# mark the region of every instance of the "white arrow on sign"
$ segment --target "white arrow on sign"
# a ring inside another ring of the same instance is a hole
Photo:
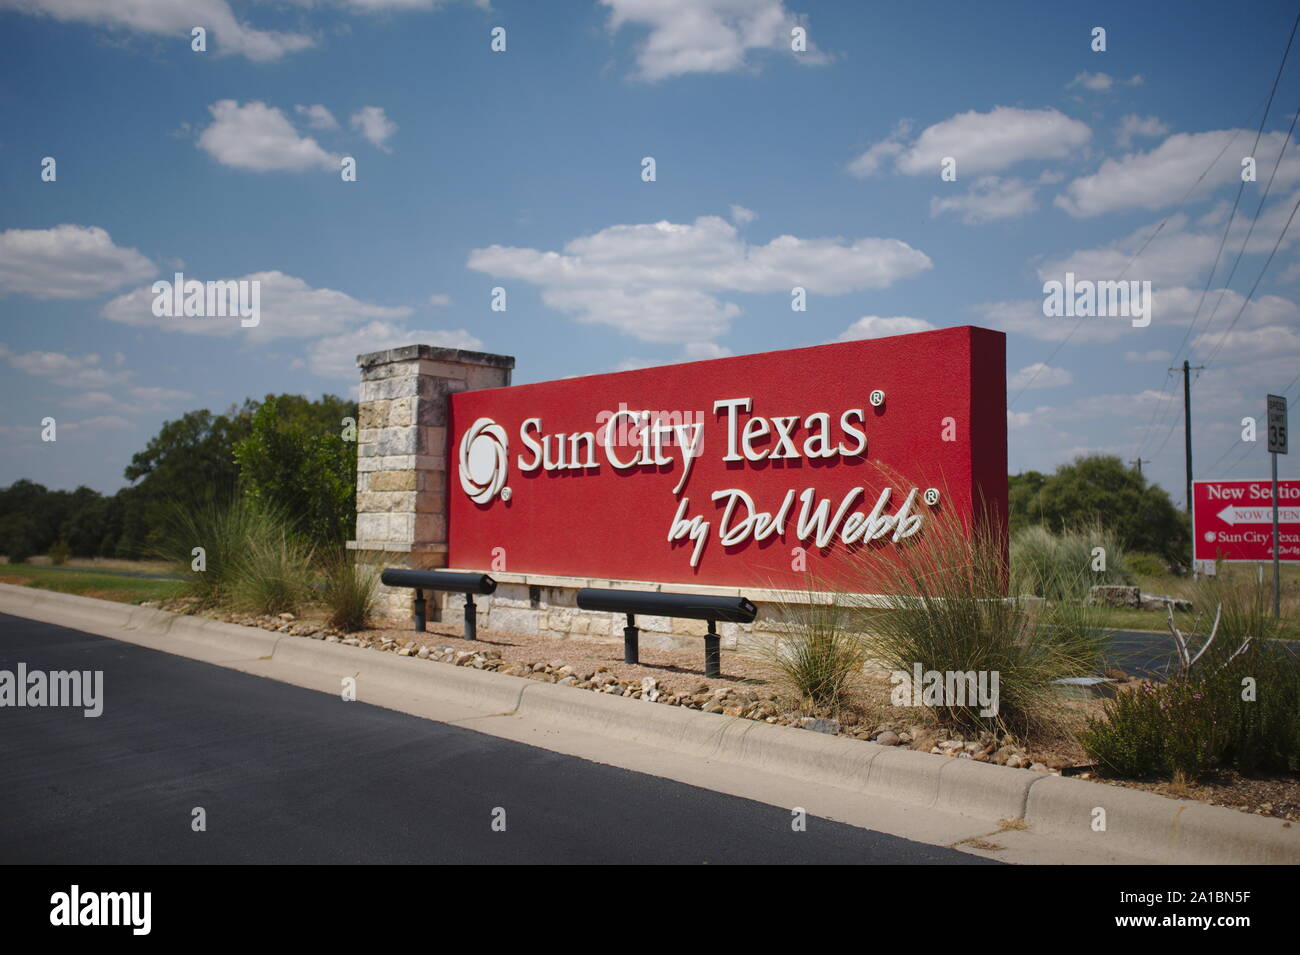
[[[1271,507],[1249,508],[1228,507],[1219,512],[1216,516],[1222,521],[1232,526],[1238,523],[1253,524],[1272,524],[1272,511]],[[1278,512],[1279,523],[1300,523],[1300,508],[1281,507]]]

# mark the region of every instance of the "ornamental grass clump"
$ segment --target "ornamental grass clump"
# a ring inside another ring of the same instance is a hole
[[[994,707],[945,694],[940,703],[928,702],[941,724],[962,732],[988,730],[1016,735],[1059,735],[1062,731],[1062,705],[1052,686],[1054,679],[1091,674],[1099,664],[1107,636],[1090,607],[1056,605],[1006,596],[1009,572],[1003,523],[995,516],[968,522],[942,510],[931,512],[921,533],[888,548],[859,550],[846,567],[848,579],[858,579],[851,596],[868,654],[877,664],[909,677],[918,669],[945,675],[948,683],[997,686]]]
[[[327,625],[349,633],[365,629],[369,624],[377,593],[378,567],[358,563],[353,552],[341,548],[326,555],[322,560],[323,580],[320,596],[328,611]]]

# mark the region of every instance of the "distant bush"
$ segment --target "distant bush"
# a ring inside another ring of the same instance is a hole
[[[58,541],[48,549],[47,555],[54,566],[62,566],[66,563],[70,555],[69,549],[67,545],[61,541]]]
[[[1097,525],[1058,532],[1054,532],[1043,526],[1034,525],[1020,529],[1012,537],[1010,546],[1012,583],[1014,592],[1056,600],[1083,601],[1093,585],[1133,584],[1134,577],[1127,555],[1115,534]],[[1100,560],[1093,554],[1097,547],[1103,550],[1104,570],[1093,569]]]
[[[1158,555],[1149,553],[1132,553],[1125,556],[1128,570],[1136,577],[1154,578],[1168,575],[1169,569],[1163,558]]]

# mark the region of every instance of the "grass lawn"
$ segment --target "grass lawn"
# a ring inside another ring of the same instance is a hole
[[[72,571],[22,564],[0,564],[0,582],[128,603],[165,599],[180,596],[182,584],[177,581],[154,580],[101,573]]]

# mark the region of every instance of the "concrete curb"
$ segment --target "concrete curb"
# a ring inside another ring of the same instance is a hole
[[[266,659],[327,674],[376,682],[418,696],[453,702],[482,713],[519,716],[644,745],[925,808],[989,820],[991,830],[1015,820],[1038,833],[1155,862],[1218,864],[1295,864],[1300,862],[1300,827],[1281,820],[1115,786],[905,750],[744,719],[603,694],[449,664],[418,666],[396,655],[89,598],[0,583],[0,612],[83,629],[131,642],[133,633],[182,656],[195,646],[220,651],[231,659]],[[1104,829],[1093,829],[1104,817]]]

